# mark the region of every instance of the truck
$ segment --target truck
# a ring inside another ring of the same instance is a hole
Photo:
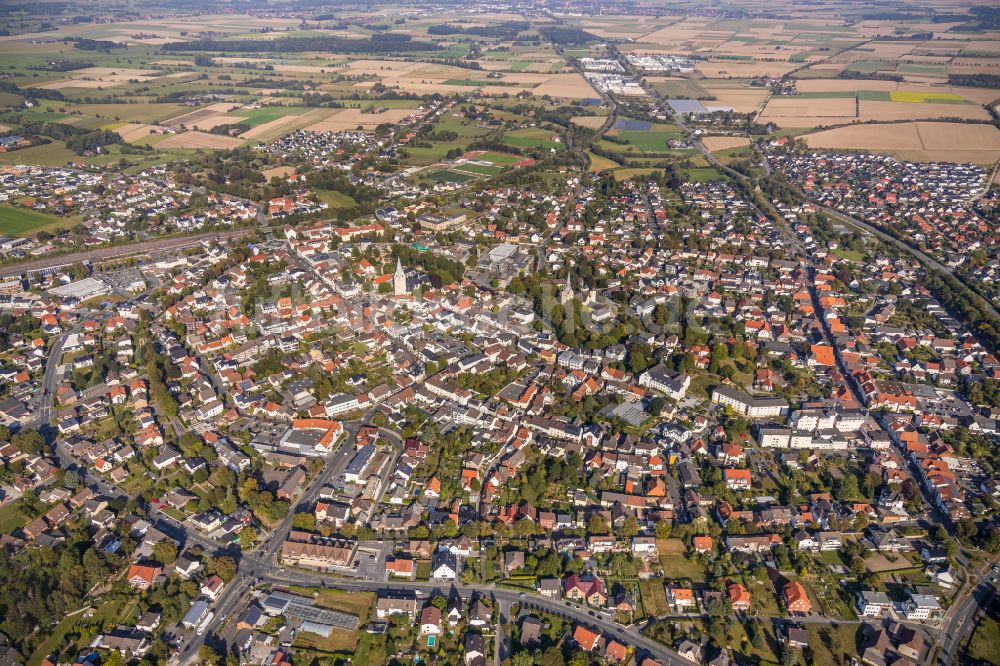
[[[211,622],[215,615],[214,611],[210,611],[205,617],[201,623],[197,626],[196,631],[197,635],[201,636],[207,628]]]

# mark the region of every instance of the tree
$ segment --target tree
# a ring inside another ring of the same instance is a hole
[[[223,581],[228,583],[236,576],[237,570],[237,565],[234,559],[229,556],[211,556],[206,565],[206,572],[210,575],[214,574],[219,576]]]
[[[103,661],[103,666],[125,666],[128,662],[122,654],[122,653],[117,650],[111,650],[107,656]]]
[[[962,518],[955,523],[955,529],[956,535],[960,541],[967,543],[979,532],[974,521],[970,518]]]
[[[11,439],[11,443],[19,450],[23,453],[31,455],[38,455],[44,453],[48,447],[45,439],[37,430],[30,430],[15,434]]]
[[[858,497],[860,493],[857,477],[851,473],[845,473],[842,477],[835,482],[833,488],[836,499],[841,500],[846,500]]]
[[[178,554],[177,547],[171,539],[165,538],[155,544],[153,548],[153,555],[157,562],[164,566],[168,566],[172,564],[176,561]]]
[[[659,416],[666,404],[666,400],[662,397],[656,396],[650,401],[649,408],[649,412],[654,416]]]
[[[633,516],[626,517],[618,531],[618,535],[625,538],[631,538],[637,535],[639,531],[639,524],[637,519]]]
[[[593,535],[605,535],[610,534],[610,526],[607,520],[602,515],[594,513],[588,521],[587,526],[587,533]]]
[[[637,376],[654,364],[652,357],[652,349],[648,344],[640,342],[632,345],[629,350],[627,362],[630,371]]]
[[[531,652],[525,650],[519,652],[514,655],[511,661],[512,666],[534,666],[535,660]]]
[[[292,526],[296,529],[312,532],[314,532],[316,528],[316,521],[315,514],[310,511],[303,512],[294,514],[292,520]]]
[[[198,650],[198,658],[200,663],[205,666],[217,666],[220,664],[221,658],[218,652],[210,646],[206,644],[202,644]]]
[[[252,527],[249,526],[242,529],[239,534],[241,549],[245,550],[249,550],[253,548],[256,542],[256,530]]]

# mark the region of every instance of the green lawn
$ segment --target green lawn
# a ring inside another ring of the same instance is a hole
[[[97,607],[92,617],[87,618],[83,612],[66,617],[47,633],[47,637],[37,648],[27,662],[28,666],[37,666],[45,658],[63,646],[67,633],[79,626],[99,626],[103,629],[110,629],[120,623],[126,623],[132,619],[138,602],[138,597],[109,600],[102,603]]]
[[[667,601],[664,585],[662,580],[658,578],[647,580],[640,580],[638,584],[641,599],[642,607],[646,615],[656,617],[670,613],[670,608]]]
[[[697,167],[683,170],[683,176],[685,180],[692,182],[707,182],[723,180],[728,180],[725,176],[713,167]]]
[[[969,647],[967,656],[971,659],[981,660],[986,663],[1000,664],[1000,623],[997,618],[1000,614],[1000,608],[995,601],[987,614],[977,626]]]
[[[341,192],[326,190],[316,190],[320,200],[328,204],[329,207],[334,209],[339,208],[348,208],[356,205],[355,200],[349,196]]]
[[[46,226],[62,224],[71,225],[67,221],[52,215],[32,210],[3,205],[0,205],[0,234],[23,236]]]
[[[22,527],[29,522],[29,518],[20,510],[20,500],[15,500],[0,509],[0,534],[9,534]]]
[[[864,254],[858,251],[845,249],[846,248],[838,248],[832,251],[837,256],[843,259],[853,262],[858,263],[862,262],[864,258]]]
[[[696,582],[702,582],[705,578],[705,571],[703,566],[696,561],[687,559],[685,555],[686,547],[683,541],[679,539],[657,539],[660,565],[664,572],[663,579],[689,579]]]
[[[860,630],[860,625],[813,625],[807,625],[809,636],[809,644],[814,656],[813,663],[817,666],[837,666],[850,662],[852,658],[859,654],[857,636]]]
[[[429,579],[431,571],[431,560],[419,560],[417,563],[416,579],[418,580],[425,581]]]

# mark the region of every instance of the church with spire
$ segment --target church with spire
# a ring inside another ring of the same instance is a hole
[[[574,293],[571,281],[571,277],[568,273],[567,276],[566,283],[561,291],[559,300],[560,304],[565,305],[573,301],[574,297]]]
[[[393,277],[393,292],[395,296],[405,296],[409,294],[407,286],[407,281],[406,274],[401,264],[400,258],[397,258],[397,265]]]

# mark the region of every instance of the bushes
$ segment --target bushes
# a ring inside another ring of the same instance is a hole
[[[123,144],[124,142],[121,136],[116,132],[109,130],[96,130],[66,140],[66,144],[67,148],[81,155],[89,151],[95,151],[102,147],[115,144]]]

